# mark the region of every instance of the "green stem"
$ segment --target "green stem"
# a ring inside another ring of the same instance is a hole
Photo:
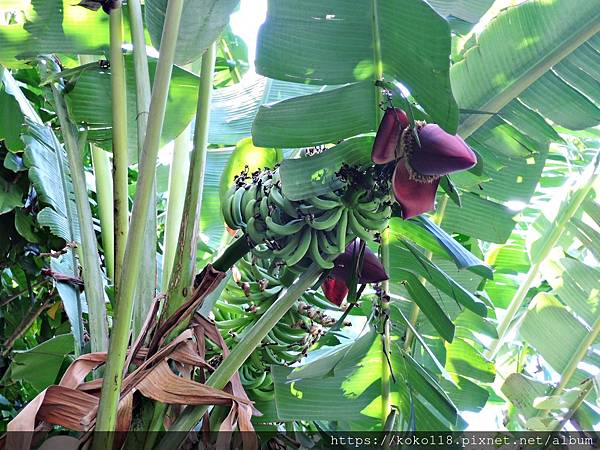
[[[140,266],[144,245],[143,239],[153,188],[156,164],[162,131],[179,27],[184,0],[172,0],[168,2],[161,44],[160,56],[158,61],[150,108],[147,131],[140,161],[140,167],[135,199],[132,213],[131,228],[128,236],[123,276],[119,287],[117,307],[96,423],[96,432],[93,445],[95,450],[111,448],[116,422],[117,409],[129,336],[134,294],[137,279],[140,274]]]
[[[151,99],[151,85],[149,72],[143,21],[141,5],[139,0],[128,0],[128,8],[132,42],[133,44],[133,56],[136,84],[137,127],[138,145],[138,153],[141,154],[144,144],[148,121],[148,117]]]
[[[141,5],[139,0],[128,0],[129,18],[133,48],[133,56],[136,87],[136,96],[138,160],[142,153],[146,134],[151,97],[151,86],[145,40]],[[135,292],[133,323],[134,336],[138,335],[145,319],[149,308],[156,292],[157,279],[156,248],[157,241],[156,230],[156,203],[151,201],[148,213],[144,236],[144,245],[141,272],[147,276],[139,277]],[[156,199],[156,185],[154,181],[151,197]]]
[[[511,325],[539,274],[540,268],[564,232],[566,231],[569,220],[573,217],[587,197],[594,184],[600,179],[600,172],[594,174],[595,168],[594,164],[591,176],[584,180],[580,188],[571,196],[563,213],[560,212],[548,235],[544,237],[541,247],[537,253],[528,272],[526,279],[520,285],[509,305],[505,315],[498,327],[498,339],[494,341],[488,349],[486,355],[489,359],[493,359],[502,346],[511,328]]]
[[[91,153],[96,189],[96,197],[98,205],[99,216],[101,231],[102,245],[104,253],[106,272],[109,279],[114,282],[114,227],[113,204],[113,188],[110,157],[106,151],[91,143]]]
[[[97,244],[87,190],[83,163],[80,152],[75,129],[68,119],[66,106],[63,98],[57,87],[53,83],[52,90],[55,103],[55,107],[59,120],[69,164],[80,230],[81,245],[78,249],[82,266],[86,297],[88,305],[88,312],[90,332],[91,348],[93,352],[106,351],[108,338],[108,329],[103,280],[103,276],[99,260]]]
[[[441,225],[449,199],[448,195],[444,195],[441,200],[436,213],[433,218],[433,222],[439,225]],[[417,304],[413,302],[409,316],[409,320],[412,326],[415,327],[420,313],[420,310]],[[403,346],[405,350],[409,351],[412,345],[414,339],[414,335],[409,327],[408,329],[407,327],[405,340]],[[429,250],[425,255],[428,260],[431,260],[433,253]],[[426,286],[427,281],[424,277],[420,277],[421,283]]]
[[[123,268],[125,249],[129,224],[128,191],[128,153],[127,130],[127,101],[125,68],[122,51],[123,41],[122,10],[120,7],[110,10],[110,53],[111,75],[112,107],[113,172],[114,208],[115,263],[114,274],[115,287],[118,291]]]
[[[198,239],[207,150],[213,75],[215,63],[216,49],[214,42],[205,52],[202,57],[198,101],[195,125],[194,148],[192,153],[184,206],[176,254],[169,286],[167,293],[166,305],[163,311],[163,319],[167,318],[183,304],[192,284],[194,274]]]
[[[244,255],[253,248],[246,236],[247,235],[243,235],[227,247],[226,247],[224,251],[212,264],[214,269],[225,273],[228,270]]]
[[[257,348],[268,333],[279,321],[305,291],[313,285],[321,274],[321,270],[317,265],[313,264],[280,296],[245,335],[213,373],[206,382],[207,385],[222,390],[228,382],[250,355]],[[209,406],[189,406],[175,422],[158,445],[158,450],[168,450],[177,448],[186,435],[200,420]]]
[[[178,238],[184,209],[185,194],[190,163],[189,147],[190,141],[190,127],[186,127],[186,129],[175,139],[172,160],[169,173],[169,183],[166,210],[166,216],[163,247],[162,274],[161,291],[165,292],[168,286],[173,265],[177,251]]]
[[[113,185],[111,163],[109,153],[100,148],[94,144],[90,144],[92,164],[96,189],[96,197],[98,205],[102,244],[105,262],[105,268],[108,279],[114,283],[114,234]],[[79,55],[80,64],[86,64],[94,62],[98,60],[97,56],[83,55]]]
[[[383,354],[381,364],[381,387],[382,399],[381,422],[384,427],[392,410],[391,399],[391,374],[387,356],[391,345],[390,326],[388,318],[390,312],[389,307],[389,303],[386,299],[389,291],[389,281],[387,280],[382,283],[382,289],[384,293],[380,305],[382,314],[383,326],[381,338],[382,342]],[[379,26],[378,1],[372,0],[372,33],[373,55],[376,81],[382,81],[384,76],[383,69],[383,64]],[[390,257],[389,252],[390,236],[389,229],[385,229],[381,236],[381,261],[387,273],[390,273]],[[379,105],[382,103],[383,98],[380,86],[375,86],[376,91],[375,120],[375,128],[379,124],[382,118],[382,111]]]

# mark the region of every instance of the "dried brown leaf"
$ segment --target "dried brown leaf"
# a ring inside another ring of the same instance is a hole
[[[194,381],[176,376],[169,367],[167,361],[163,361],[157,365],[137,384],[137,388],[144,396],[160,402],[170,404],[193,405],[223,405],[230,404],[234,401],[244,403],[246,403],[246,401],[225,392]]]

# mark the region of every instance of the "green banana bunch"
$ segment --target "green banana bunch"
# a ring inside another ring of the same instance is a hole
[[[342,189],[297,201],[290,201],[282,192],[279,169],[267,169],[248,175],[247,171],[238,175],[221,208],[226,224],[233,229],[242,229],[255,246],[253,253],[260,258],[271,258],[297,272],[304,270],[314,261],[323,269],[333,269],[333,260],[345,250],[347,244],[357,237],[370,242],[386,227],[392,211],[388,187],[379,187],[371,170],[344,166],[339,175],[343,185]]]
[[[336,320],[326,314],[325,310],[336,308],[316,292],[309,289],[301,298],[269,333],[260,346],[243,365],[239,371],[241,380],[247,391],[255,400],[271,400],[273,396],[273,381],[269,371],[271,365],[290,365],[300,360]],[[273,270],[271,261],[246,256],[239,261],[230,280],[213,308],[216,324],[229,348],[233,348],[243,336],[244,331],[252,326],[276,299],[285,286],[281,280],[288,268],[282,267]]]

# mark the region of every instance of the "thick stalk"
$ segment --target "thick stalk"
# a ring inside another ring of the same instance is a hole
[[[112,107],[113,172],[114,207],[115,265],[114,279],[116,291],[118,290],[122,274],[129,221],[128,194],[128,158],[127,125],[127,100],[125,66],[122,52],[123,40],[122,9],[119,7],[111,10],[110,15],[110,53],[111,75]]]
[[[216,53],[214,44],[207,49],[202,58],[195,126],[194,146],[190,160],[188,153],[189,128],[176,139],[169,181],[169,202],[167,206],[167,218],[163,259],[163,288],[167,293],[166,305],[161,316],[165,320],[184,303],[191,286],[194,273],[204,180],[208,134],[210,107],[212,92],[212,84]],[[145,448],[152,448],[161,429],[167,405],[156,403],[155,409]],[[170,334],[175,337],[188,323],[184,321]]]
[[[449,199],[448,195],[444,195],[441,200],[437,211],[433,218],[433,222],[439,225],[441,224]],[[417,304],[413,302],[409,317],[410,324],[415,328],[419,316],[420,310]],[[406,336],[403,348],[409,352],[414,339],[414,335],[409,327],[406,331]],[[431,260],[433,253],[428,251],[425,255],[428,260]],[[420,276],[420,281],[424,286],[426,283],[426,279]]]
[[[146,135],[151,96],[151,86],[145,40],[141,5],[139,0],[128,0],[129,18],[133,48],[133,56],[136,85],[136,95],[138,160],[141,156]],[[148,310],[156,292],[157,281],[156,276],[157,271],[156,256],[156,204],[153,200],[150,204],[144,236],[144,247],[141,270],[145,276],[139,277],[134,300],[133,326],[134,336],[138,335],[148,312]],[[154,182],[151,197],[156,199],[156,186]]]
[[[257,348],[268,333],[292,306],[305,290],[309,289],[316,281],[321,273],[321,268],[313,264],[274,302],[268,310],[245,335],[207,380],[206,385],[222,390],[231,378],[251,354]],[[189,406],[175,422],[158,445],[158,450],[168,450],[178,448],[182,440],[186,437],[185,433],[191,430],[200,420],[209,407],[206,406]]]
[[[114,238],[113,183],[110,156],[106,151],[90,143],[91,151],[91,156],[96,189],[96,198],[98,206],[98,212],[100,223],[102,244],[104,255],[106,273],[109,280],[114,283],[114,249],[115,243]],[[80,55],[79,58],[82,65],[96,61],[98,57],[86,55]]]
[[[113,204],[113,188],[110,157],[109,153],[93,144],[91,144],[91,153],[96,189],[96,195],[101,231],[102,246],[104,251],[105,265],[107,276],[114,283],[114,227]]]
[[[537,253],[535,260],[530,261],[532,264],[525,280],[520,285],[509,305],[505,315],[498,327],[498,339],[493,342],[487,351],[486,355],[489,359],[493,359],[504,343],[506,337],[509,333],[513,321],[521,307],[530,289],[538,277],[539,272],[542,265],[566,229],[569,221],[579,209],[582,203],[584,202],[595,183],[600,179],[600,172],[596,173],[592,172],[591,176],[574,192],[569,200],[563,213],[560,212],[548,235],[543,238],[542,246]],[[595,165],[593,169],[595,172]]]
[[[382,284],[383,293],[380,306],[381,310],[382,332],[381,336],[383,353],[381,364],[381,387],[382,399],[381,422],[383,426],[388,419],[391,411],[391,370],[388,363],[388,356],[391,342],[390,331],[390,326],[388,318],[390,313],[388,297],[389,289],[389,281],[385,280]],[[384,76],[380,34],[379,29],[378,0],[372,0],[372,33],[373,55],[376,81],[383,81]],[[390,273],[390,259],[389,254],[390,234],[388,228],[381,235],[381,261],[387,273]],[[379,124],[382,118],[382,111],[379,105],[381,105],[383,100],[382,92],[380,87],[376,85],[376,109],[375,124]]]
[[[55,107],[59,120],[70,168],[70,172],[80,228],[81,245],[78,250],[83,271],[83,278],[85,285],[85,291],[88,308],[91,348],[93,352],[106,351],[108,336],[108,329],[103,280],[103,276],[100,264],[96,239],[86,185],[84,168],[74,127],[68,120],[66,106],[63,98],[57,87],[53,85],[52,90],[55,103]]]
[[[163,249],[161,291],[165,292],[168,286],[175,257],[178,247],[177,248],[179,234],[184,208],[186,188],[190,164],[190,127],[188,127],[174,141],[173,155],[169,173],[169,181],[166,211],[166,216]]]
[[[160,56],[158,61],[149,114],[147,131],[140,161],[140,167],[135,199],[132,214],[131,227],[127,243],[123,276],[119,288],[116,315],[109,350],[96,424],[96,433],[93,446],[95,450],[111,448],[116,421],[116,415],[130,330],[130,325],[133,306],[133,299],[137,278],[140,274],[140,266],[144,245],[143,239],[154,182],[156,164],[164,118],[175,52],[175,48],[183,4],[183,0],[172,0],[168,2],[161,44]]]
[[[166,303],[163,313],[163,320],[167,318],[183,304],[190,289],[194,275],[203,189],[207,150],[213,75],[215,63],[216,47],[214,42],[206,51],[202,57],[198,102],[195,125],[194,147],[191,157],[190,167],[176,255],[174,261],[172,273],[168,290]]]

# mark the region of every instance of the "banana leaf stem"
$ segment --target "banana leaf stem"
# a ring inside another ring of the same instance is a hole
[[[222,389],[255,349],[260,345],[263,339],[293,305],[303,292],[311,287],[321,274],[321,269],[314,263],[288,288],[282,294],[261,317],[251,329],[245,334],[241,340],[207,380],[205,384],[218,389]],[[186,437],[185,433],[194,428],[207,410],[209,406],[196,406],[186,408],[179,418],[174,422],[169,431],[163,438],[157,448],[161,450],[168,450],[177,448]]]
[[[163,247],[161,291],[164,292],[167,290],[176,254],[180,227],[184,209],[185,194],[190,163],[190,157],[189,153],[191,141],[190,136],[190,127],[188,127],[174,140],[173,155],[169,171],[169,179]]]
[[[113,204],[113,188],[110,157],[106,151],[91,144],[91,153],[96,189],[96,195],[101,231],[102,246],[104,251],[105,267],[108,279],[114,282],[114,227]]]
[[[123,41],[122,8],[111,9],[109,22],[110,26],[110,62],[111,66],[112,118],[113,164],[113,183],[115,254],[114,273],[115,288],[118,289],[122,272],[129,222],[128,177],[128,153],[127,130],[127,100],[125,66],[122,51]]]
[[[214,42],[205,52],[202,57],[198,100],[195,127],[194,146],[191,158],[187,185],[178,241],[176,245],[177,251],[174,260],[166,302],[163,312],[163,319],[167,318],[186,301],[186,293],[190,291],[194,275],[202,200],[208,140],[208,133],[210,114],[210,106],[212,95],[212,86],[216,52],[216,46]]]
[[[52,90],[55,103],[55,107],[59,120],[69,164],[80,230],[81,246],[77,249],[83,270],[84,286],[88,307],[91,348],[93,352],[106,351],[108,342],[108,328],[104,290],[103,277],[99,257],[96,238],[86,184],[84,168],[75,128],[68,118],[66,106],[63,98],[57,87],[53,83]]]
[[[170,177],[169,200],[181,198],[180,194],[187,179],[187,185],[183,204],[178,205],[169,201],[167,222],[178,219],[177,227],[171,225],[171,229],[179,230],[178,238],[165,234],[165,257],[163,261],[163,289],[168,285],[166,303],[162,313],[163,320],[169,318],[185,301],[192,284],[195,266],[204,179],[208,141],[208,133],[213,77],[217,45],[213,43],[205,52],[202,57],[198,101],[196,115],[194,145],[190,163],[187,148],[188,133],[184,133],[176,140]],[[163,418],[168,406],[164,404],[156,404],[153,419],[146,443],[146,449],[152,448],[162,426]],[[185,319],[170,335],[175,336],[189,324]],[[236,254],[235,262],[249,250],[242,246],[241,253]],[[186,164],[190,167],[187,178],[183,176]],[[170,182],[178,179],[183,180],[179,185]],[[249,242],[244,237],[240,241]]]
[[[141,155],[146,134],[151,97],[151,87],[141,5],[139,0],[128,0],[129,21],[131,30],[131,37],[133,45],[133,57],[136,91],[136,111],[138,154],[138,159]],[[134,336],[138,336],[152,301],[156,293],[157,279],[156,247],[157,242],[156,227],[156,202],[152,201],[149,208],[144,236],[144,245],[141,272],[147,275],[138,278],[135,294],[133,318],[133,328]],[[156,183],[154,182],[152,189],[151,198],[156,199]]]
[[[161,43],[160,55],[157,66],[149,113],[147,131],[140,160],[140,167],[135,199],[132,214],[131,227],[126,246],[124,271],[118,291],[116,312],[97,417],[93,446],[94,450],[103,450],[112,447],[117,415],[117,410],[129,337],[134,295],[138,277],[140,273],[141,261],[144,245],[144,234],[153,188],[158,153],[175,53],[175,49],[183,6],[183,0],[172,0],[168,2]]]

